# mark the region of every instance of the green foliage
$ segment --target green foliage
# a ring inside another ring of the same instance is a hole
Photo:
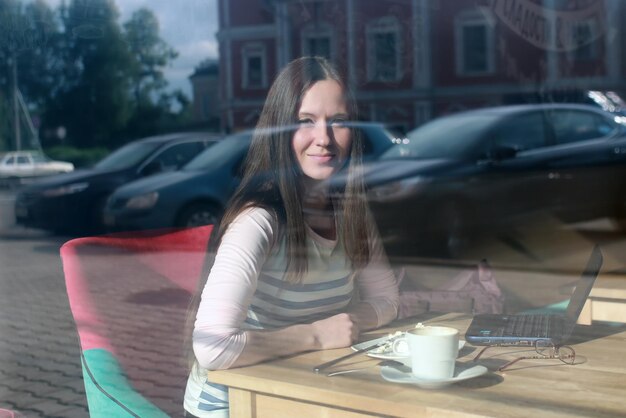
[[[106,148],[101,147],[95,148],[80,149],[72,146],[56,146],[45,149],[45,154],[52,159],[56,160],[72,162],[76,168],[88,167],[93,165],[109,154],[110,151]]]
[[[177,52],[167,45],[159,36],[159,23],[153,12],[146,8],[141,8],[133,13],[129,21],[124,24],[124,29],[130,52],[134,59],[129,68],[129,73],[137,106],[142,106],[152,102],[151,96],[166,87],[167,83],[164,78],[162,69],[178,56]]]
[[[127,22],[121,24],[114,0],[63,0],[56,9],[50,8],[45,0],[0,0],[0,83],[0,120],[0,146],[13,143],[12,130],[11,95],[13,62],[17,63],[19,88],[34,114],[40,115],[41,140],[44,146],[58,145],[61,141],[55,136],[58,127],[64,127],[67,134],[61,142],[77,148],[116,147],[133,138],[173,129],[180,129],[185,120],[189,101],[175,93],[167,93],[163,70],[178,54],[159,35],[159,23],[153,12],[146,8],[138,9]]]

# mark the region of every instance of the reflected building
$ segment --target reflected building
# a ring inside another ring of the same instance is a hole
[[[254,126],[271,82],[281,67],[298,56],[315,54],[329,57],[345,73],[356,94],[362,119],[381,121],[402,130],[409,130],[436,116],[470,108],[517,103],[567,101],[586,102],[588,90],[615,91],[623,96],[626,86],[626,38],[623,34],[626,21],[626,2],[614,0],[293,0],[219,0],[219,46],[222,129],[236,129]]]
[[[192,87],[193,98],[191,103],[192,109],[192,120],[195,126],[199,126],[218,127],[220,114],[219,72],[219,66],[217,60],[210,59],[206,59],[197,66],[189,77]]]

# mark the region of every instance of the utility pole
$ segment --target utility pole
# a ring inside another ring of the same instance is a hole
[[[13,53],[12,60],[12,69],[13,99],[14,121],[14,129],[16,150],[19,151],[21,150],[21,135],[19,119],[19,105],[17,71],[17,56]]]

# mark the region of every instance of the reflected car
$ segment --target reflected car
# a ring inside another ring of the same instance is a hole
[[[377,160],[364,166],[365,180],[368,186],[368,199],[390,254],[408,255],[431,254],[457,257],[472,239],[484,233],[508,231],[547,214],[564,222],[584,221],[602,217],[612,218],[622,229],[626,229],[626,128],[618,117],[588,105],[550,105],[501,106],[459,113],[434,120],[408,133],[402,143],[390,149]],[[343,181],[340,176],[332,181]]]
[[[252,130],[228,137],[193,160],[179,171],[172,173],[167,173],[139,180],[119,188],[111,196],[104,209],[104,220],[110,230],[130,230],[196,226],[215,223],[219,218],[240,181],[242,163],[246,155],[252,136]],[[355,123],[355,128],[360,130],[363,140],[364,152],[363,161],[371,161],[395,145],[396,136],[382,125],[374,123]]]
[[[171,134],[151,137],[131,142],[113,152],[96,164],[93,168],[77,170],[72,172],[38,180],[23,189],[17,194],[15,204],[16,223],[24,226],[70,234],[95,233],[103,231],[102,209],[109,195],[118,187],[138,178],[148,177],[158,173],[178,170],[184,165],[218,140],[219,136],[209,133],[194,132]]]
[[[69,162],[51,160],[46,155],[39,151],[15,151],[4,154],[0,159],[0,180],[4,183],[10,186],[16,186],[24,182],[32,179],[38,177],[70,172],[74,170],[74,165]]]

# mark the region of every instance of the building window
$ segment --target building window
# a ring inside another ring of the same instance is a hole
[[[301,49],[304,56],[319,56],[324,57],[332,61],[334,57],[334,36],[332,28],[326,24],[319,22],[308,26],[303,29],[301,38],[302,40]]]
[[[583,22],[578,22],[572,26],[572,43],[574,48],[573,53],[573,58],[580,61],[591,60],[598,58],[597,33],[597,29],[594,21],[585,21]]]
[[[265,46],[259,45],[248,45],[243,48],[243,59],[242,57],[243,69],[242,73],[243,75],[243,88],[252,89],[264,88],[267,87],[266,56]]]
[[[458,75],[485,75],[494,73],[495,69],[494,60],[495,49],[494,44],[494,22],[491,16],[485,11],[472,11],[462,13],[455,19],[455,29],[456,70]]]
[[[319,56],[324,57],[330,59],[331,55],[330,38],[326,37],[317,37],[319,38],[310,37],[305,40],[306,44],[305,51],[305,55],[315,56]]]
[[[368,25],[367,29],[367,75],[369,81],[398,81],[401,77],[401,47],[400,26],[396,18],[384,17]]]

